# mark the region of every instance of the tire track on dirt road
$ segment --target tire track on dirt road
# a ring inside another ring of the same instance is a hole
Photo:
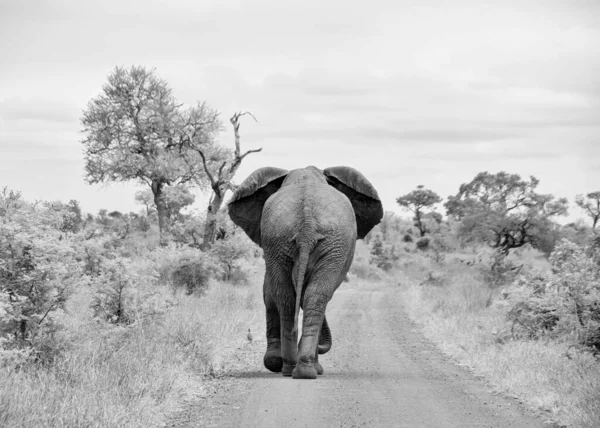
[[[405,315],[397,288],[392,286],[380,287],[351,288],[345,283],[335,294],[327,309],[327,314],[333,334],[333,346],[330,352],[320,357],[326,373],[315,381],[295,380],[267,371],[261,364],[265,346],[263,338],[245,351],[251,353],[252,366],[232,372],[231,376],[217,382],[213,394],[199,402],[189,404],[166,425],[179,428],[188,427],[491,427],[548,427],[542,420],[527,412],[513,400],[493,394],[486,385],[464,369],[451,363],[431,343],[424,339],[418,329]]]

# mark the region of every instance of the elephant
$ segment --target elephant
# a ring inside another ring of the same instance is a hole
[[[353,259],[357,239],[361,239],[382,220],[383,208],[377,192],[370,182],[356,169],[346,166],[331,167],[321,170],[314,166],[290,171],[273,167],[259,168],[248,176],[237,188],[228,204],[229,217],[262,249],[265,265],[263,296],[266,312],[266,328],[267,348],[262,362],[268,370],[298,379],[315,379],[325,371],[318,360],[318,356],[330,350],[332,342],[331,333],[325,315],[326,306],[341,283],[345,279]],[[300,306],[304,315],[301,340],[298,344],[298,318]]]

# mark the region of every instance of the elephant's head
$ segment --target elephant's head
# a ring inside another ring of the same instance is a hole
[[[261,232],[260,227],[263,208],[268,198],[290,181],[285,179],[303,171],[303,170],[290,171],[273,167],[264,167],[255,171],[239,185],[229,203],[229,214],[233,222],[242,228],[251,239],[260,246],[261,242]],[[383,208],[377,192],[370,182],[356,169],[345,166],[332,167],[321,170],[311,166],[304,170],[310,174],[320,173],[326,182],[331,186],[348,197],[354,210],[357,227],[357,238],[362,240],[372,228],[379,223],[383,215]]]

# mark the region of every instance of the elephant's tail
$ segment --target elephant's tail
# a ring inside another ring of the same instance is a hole
[[[298,319],[302,292],[306,270],[308,263],[308,259],[310,252],[310,248],[306,245],[300,245],[299,252],[298,262],[298,267],[295,280],[296,292],[295,313],[294,318],[294,322],[293,333],[298,333]]]
[[[319,240],[323,238],[321,235],[317,235],[310,245],[302,241],[298,242],[296,235],[294,238],[298,243],[299,249],[299,253],[295,278],[295,286],[296,296],[295,309],[293,333],[298,333],[298,319],[300,307],[302,291],[303,289],[305,276],[308,263],[309,256]]]

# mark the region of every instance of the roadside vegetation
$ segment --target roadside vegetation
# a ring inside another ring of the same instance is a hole
[[[240,233],[216,244],[213,251],[204,252],[178,240],[162,248],[159,244],[158,218],[141,220],[133,215],[90,216],[85,220],[67,206],[25,202],[18,193],[5,190],[0,196],[0,334],[0,426],[19,427],[125,426],[130,427],[159,426],[167,413],[175,411],[185,400],[204,393],[204,379],[217,376],[228,369],[238,348],[245,345],[247,328],[257,329],[262,308],[260,284],[262,261],[252,242]]]
[[[261,291],[262,253],[242,232],[237,233],[221,205],[222,193],[232,188],[230,180],[245,156],[259,150],[240,151],[240,112],[230,119],[236,137],[233,151],[216,143],[215,136],[222,128],[218,113],[202,102],[187,109],[176,101],[167,83],[150,70],[141,67],[115,68],[99,96],[90,101],[82,116],[87,182],[136,181],[147,187],[134,198],[143,207],[138,213],[101,210],[97,213],[83,213],[77,201],[29,201],[16,189],[0,188],[0,427],[140,427],[159,426],[186,400],[205,393],[206,379],[221,375],[235,362],[236,350],[247,344],[247,330],[263,324]],[[203,213],[189,208],[195,200],[192,188],[214,191],[209,207]]]
[[[600,423],[600,241],[584,220],[564,225],[555,222],[556,218],[566,213],[566,200],[536,193],[538,179],[522,180],[518,175],[481,173],[470,183],[461,185],[457,195],[449,197],[445,205],[447,217],[443,222],[430,215],[426,228],[417,213],[412,223],[389,213],[357,249],[358,256],[350,272],[363,278],[384,277],[400,287],[409,316],[423,328],[425,335],[445,353],[488,381],[492,388],[510,396],[541,413],[542,417],[568,427],[598,427]],[[578,199],[578,204],[595,224],[596,192]],[[406,207],[405,198],[397,202]],[[372,269],[378,265],[385,273]],[[365,253],[370,253],[369,265]]]

